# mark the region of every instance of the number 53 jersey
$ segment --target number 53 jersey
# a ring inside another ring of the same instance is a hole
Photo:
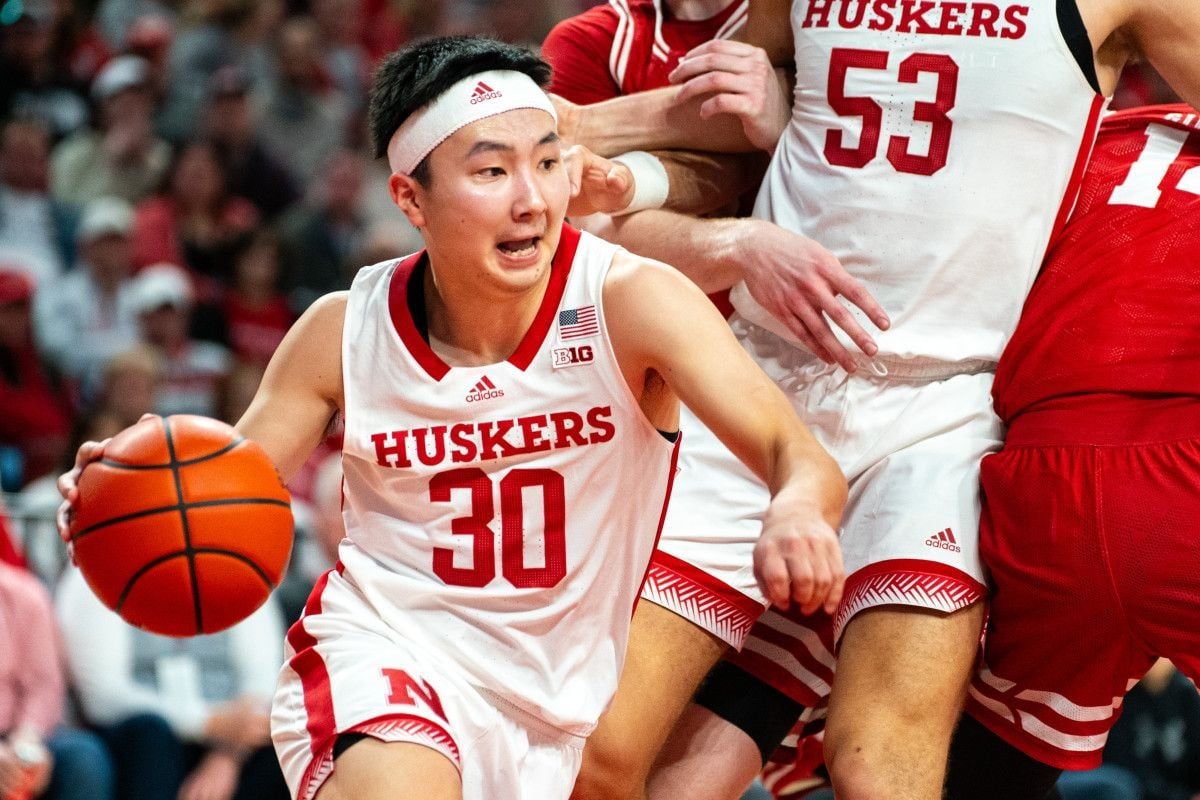
[[[603,284],[616,247],[564,226],[543,302],[525,338],[507,361],[480,367],[449,367],[430,347],[421,331],[426,258],[423,253],[361,270],[349,293],[343,344],[346,431],[343,455],[345,540],[339,552],[344,577],[404,642],[457,666],[469,683],[561,730],[580,736],[588,734],[615,690],[624,657],[629,621],[661,524],[674,465],[675,447],[647,421],[619,368],[605,329]]]
[[[791,17],[797,66],[793,114],[778,146],[758,198],[755,214],[815,240],[830,250],[888,311],[893,327],[877,336],[881,358],[995,362],[1016,324],[1022,304],[1054,230],[1068,213],[1104,101],[1096,90],[1091,48],[1073,0],[974,1],[932,0],[794,0]],[[755,304],[743,285],[732,295],[735,306],[748,320],[796,342],[783,326]]]

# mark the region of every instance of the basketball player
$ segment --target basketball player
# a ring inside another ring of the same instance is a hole
[[[294,796],[324,800],[391,798],[566,798],[579,766],[582,743],[617,686],[629,620],[662,517],[678,447],[659,431],[676,429],[679,400],[687,403],[775,490],[757,557],[764,592],[776,602],[835,606],[840,590],[840,557],[834,532],[846,486],[836,466],[792,414],[785,399],[744,353],[704,296],[670,268],[641,259],[563,225],[571,190],[545,85],[550,68],[526,51],[484,39],[433,39],[390,57],[377,76],[369,113],[376,150],[390,160],[392,198],[425,237],[426,251],[361,270],[349,292],[326,296],[309,309],[284,340],[238,429],[264,446],[285,479],[300,467],[336,413],[345,415],[344,486],[347,535],[337,568],[321,579],[288,639],[289,653],[273,708],[273,738]],[[77,471],[61,481],[68,503],[76,496]],[[78,454],[83,463],[103,449],[92,443]]]
[[[892,323],[875,336],[865,335],[867,317],[839,304],[832,263],[747,222],[741,242],[768,255],[776,274],[757,265],[734,292],[736,333],[842,465],[852,484],[842,538],[849,575],[845,597],[833,621],[767,614],[744,647],[742,661],[713,675],[655,770],[651,794],[735,797],[789,724],[777,714],[787,698],[812,708],[829,692],[835,640],[841,645],[825,740],[826,757],[840,798],[937,798],[942,790],[947,746],[963,702],[980,632],[983,574],[977,550],[979,460],[999,447],[1001,428],[990,406],[991,373],[1053,232],[1066,220],[1103,105],[1127,59],[1146,57],[1186,97],[1200,101],[1200,72],[1192,55],[1200,45],[1200,5],[1182,0],[1067,0],[1014,3],[890,2],[886,0],[755,0],[744,36],[757,45],[714,41],[697,48],[672,75],[683,89],[638,95],[588,107],[563,107],[565,133],[604,154],[634,148],[736,149],[779,142],[755,212],[803,239],[815,236],[881,303]],[[702,433],[687,442],[706,456],[710,469],[681,473],[673,511],[659,549],[674,559],[670,581],[649,580],[645,592],[732,646],[728,620],[754,618],[753,589],[737,570],[753,540],[753,510],[766,500],[760,489]],[[701,275],[739,269],[728,225],[679,217],[659,238],[685,253],[677,261]],[[679,622],[660,638],[678,644],[635,690],[656,703],[690,689],[676,676],[710,652]],[[790,120],[778,129],[764,64],[795,60],[797,83]],[[739,119],[742,129],[701,123],[704,117]]]
[[[948,795],[956,800],[1047,797],[1060,771],[1096,768],[1126,692],[1161,655],[1194,680],[1200,679],[1200,603],[1200,560],[1194,537],[1200,481],[1200,343],[1196,326],[1200,312],[1200,113],[1183,105],[1128,110],[1104,120],[1073,216],[1053,248],[1022,312],[1022,319],[997,368],[994,396],[997,411],[1009,427],[1004,449],[982,461],[984,507],[979,547],[994,584],[983,665],[968,694],[968,717],[955,736]],[[1063,647],[1068,639],[1087,643],[1084,647]]]

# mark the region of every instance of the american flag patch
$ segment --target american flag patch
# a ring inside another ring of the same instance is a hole
[[[558,319],[560,340],[567,340],[593,336],[599,332],[598,322],[594,305],[559,311]]]

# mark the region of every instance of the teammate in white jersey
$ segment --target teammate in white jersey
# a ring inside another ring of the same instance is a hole
[[[1064,221],[1103,106],[1128,58],[1144,56],[1189,100],[1200,96],[1200,4],[1186,0],[1046,0],[960,3],[943,0],[753,0],[745,37],[756,44],[708,43],[687,56],[672,78],[685,87],[582,108],[565,107],[564,134],[607,154],[637,148],[774,149],[755,215],[775,223],[657,219],[649,255],[666,254],[711,291],[736,282],[734,326],[743,344],[794,399],[794,406],[840,462],[852,483],[843,536],[849,574],[845,599],[833,621],[768,613],[730,666],[712,677],[667,754],[619,752],[640,731],[659,727],[636,715],[603,722],[598,740],[619,745],[591,760],[612,775],[637,774],[632,765],[657,763],[651,794],[728,797],[752,775],[771,738],[729,689],[764,681],[777,690],[767,708],[822,704],[838,657],[825,742],[839,798],[940,798],[947,743],[956,722],[978,642],[984,577],[976,554],[979,458],[998,447],[1002,430],[990,410],[990,376],[1054,228]],[[680,664],[693,670],[714,639],[738,647],[745,628],[727,622],[754,611],[754,588],[743,573],[764,494],[708,437],[697,435],[684,444],[677,493],[660,545],[669,579],[646,596],[690,620],[654,634],[675,649],[656,658],[630,657],[647,669],[624,675],[620,694],[654,699],[654,704],[619,699],[614,706],[653,714],[681,691]],[[790,111],[771,82],[771,64],[795,63],[796,81]],[[739,753],[740,775],[714,753]],[[868,319],[885,332],[872,338]],[[845,308],[840,294],[866,314]]]
[[[582,743],[616,689],[630,618],[665,509],[677,447],[659,432],[677,430],[679,401],[687,403],[775,491],[758,554],[763,590],[776,600],[836,605],[843,577],[835,532],[846,487],[838,468],[795,417],[782,394],[747,357],[704,295],[672,269],[631,255],[563,224],[573,181],[564,167],[552,104],[542,90],[550,69],[529,52],[485,39],[433,39],[390,57],[378,73],[369,116],[377,151],[388,157],[392,198],[425,238],[426,251],[362,269],[349,292],[325,296],[306,313],[284,340],[239,428],[269,453],[285,479],[298,470],[335,413],[345,415],[344,486],[346,533],[338,567],[321,580],[288,638],[289,651],[272,712],[272,737],[295,798],[333,800],[407,797],[530,800],[567,798],[580,762]],[[92,443],[79,451],[80,464],[97,457],[103,448]],[[70,503],[77,470],[61,482]]]

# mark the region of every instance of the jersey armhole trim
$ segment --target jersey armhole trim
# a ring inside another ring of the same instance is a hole
[[[1056,9],[1059,28],[1064,40],[1088,84],[1097,94],[1101,94],[1090,38],[1078,9],[1076,0],[1056,0]]]

